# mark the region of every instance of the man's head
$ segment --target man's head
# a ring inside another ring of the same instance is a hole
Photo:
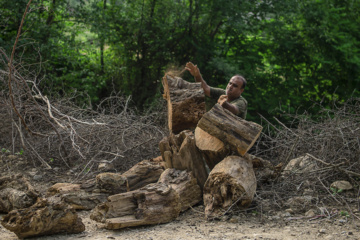
[[[235,100],[236,98],[240,97],[241,94],[244,90],[246,85],[246,81],[245,78],[240,75],[234,75],[230,80],[226,88],[226,94],[228,97],[229,101]]]

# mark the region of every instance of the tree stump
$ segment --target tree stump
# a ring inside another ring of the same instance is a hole
[[[253,170],[251,161],[239,156],[229,156],[215,166],[213,170],[211,171],[205,184],[203,192],[204,192],[203,197],[205,208],[205,216],[209,219],[219,217],[227,211],[234,204],[241,208],[246,208],[251,204],[256,190],[256,178]]]
[[[32,206],[25,209],[14,210],[5,215],[1,221],[1,224],[7,229],[15,233],[20,239],[46,235],[50,235],[62,233],[79,233],[84,231],[85,227],[81,220],[76,213],[69,205],[65,203],[58,197],[53,197],[46,199],[42,199]]]
[[[173,188],[162,183],[152,183],[140,189],[129,192],[113,195],[108,197],[108,201],[97,206],[92,212],[90,218],[96,221],[104,223],[106,229],[118,229],[136,226],[157,224],[169,222],[175,219],[180,214],[181,207],[179,195]]]
[[[162,82],[164,90],[163,98],[167,100],[168,112],[168,124],[170,132],[177,134],[183,130],[190,129],[195,129],[198,122],[205,112],[205,98],[203,90],[200,83],[191,83],[184,80],[178,77],[174,77],[167,74],[163,78]]]
[[[209,112],[205,113],[199,122],[197,126],[206,132],[213,136],[217,138],[225,144],[228,144],[231,149],[237,152],[242,156],[251,148],[261,133],[262,127],[256,123],[244,120],[236,116],[226,109],[225,109],[218,104],[215,105]]]
[[[226,157],[230,152],[228,148],[224,145],[224,143],[217,138],[209,134],[200,128],[198,126],[195,130],[195,141],[196,145],[200,151],[201,151],[206,162],[210,170],[214,168],[217,163],[218,163]]]
[[[163,158],[166,162],[167,167],[171,167],[180,170],[187,170],[192,171],[201,189],[202,189],[207,178],[207,173],[202,155],[195,143],[194,134],[190,130],[186,130],[177,135],[172,134],[168,137],[164,137],[159,144],[159,147]]]
[[[12,176],[5,176],[0,178],[0,212],[8,213],[12,210],[16,209],[27,208],[35,203],[39,195],[33,187],[26,178],[19,174]]]
[[[178,170],[173,168],[169,168],[164,171],[159,180],[158,183],[163,183],[171,187],[179,194],[181,207],[181,211],[184,211],[198,203],[202,200],[202,193],[200,187],[197,183],[197,180],[193,177],[192,173],[185,170]]]

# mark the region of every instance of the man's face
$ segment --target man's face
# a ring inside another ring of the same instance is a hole
[[[243,91],[245,89],[242,89],[241,90],[243,82],[237,77],[235,76],[231,78],[226,88],[226,93],[230,101],[231,101],[239,97]]]

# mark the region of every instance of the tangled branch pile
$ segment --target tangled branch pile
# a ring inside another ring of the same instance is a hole
[[[166,129],[160,126],[161,119],[166,119],[163,115],[163,109],[158,109],[139,115],[134,108],[130,107],[131,99],[116,94],[101,102],[95,110],[90,105],[85,108],[81,108],[73,104],[73,97],[51,99],[41,93],[38,87],[39,82],[28,72],[24,75],[17,70],[13,67],[13,74],[10,81],[8,67],[0,71],[0,129],[0,147],[15,152],[20,152],[22,148],[28,158],[37,167],[53,168],[55,166],[67,166],[68,169],[75,168],[80,171],[89,172],[97,162],[110,162],[120,171],[125,170],[144,159],[155,157],[159,155],[158,144],[165,134]],[[0,65],[5,66],[8,58],[2,50],[2,56]]]
[[[330,187],[334,181],[343,180],[347,180],[357,189],[359,190],[360,176],[360,100],[355,98],[336,106],[332,109],[323,108],[319,113],[320,118],[314,121],[311,115],[302,115],[290,116],[292,127],[288,127],[276,119],[279,123],[278,127],[273,125],[266,118],[267,125],[255,150],[255,154],[269,160],[278,165],[278,170],[284,170],[291,159],[302,157],[302,162],[297,162],[297,166],[293,166],[292,170],[288,172],[284,171],[269,185],[260,185],[258,192],[260,199],[272,198],[279,206],[283,204],[290,198],[296,196],[303,196],[309,194],[317,197],[311,202],[316,205],[328,199],[344,204],[353,201],[359,201],[355,195],[353,199],[346,199],[337,194]]]

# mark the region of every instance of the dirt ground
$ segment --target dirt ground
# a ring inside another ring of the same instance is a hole
[[[327,239],[331,240],[342,239],[360,239],[360,215],[357,204],[353,206],[344,206],[332,207],[332,209],[336,208],[339,212],[350,208],[352,211],[352,215],[337,214],[331,217],[306,217],[304,213],[294,214],[284,210],[261,212],[254,210],[244,211],[225,216],[219,220],[207,221],[204,217],[204,206],[200,204],[184,212],[174,221],[169,223],[152,226],[147,226],[117,230],[106,230],[98,223],[89,218],[90,211],[80,211],[78,213],[86,227],[84,232],[77,234],[66,234],[38,237],[32,239],[47,240],[54,239],[61,240],[84,239],[145,239],[149,240],[166,239],[270,239]],[[2,163],[0,169],[1,176],[8,174],[21,173],[28,177],[35,188],[40,192],[44,193],[48,187],[57,182],[69,182],[75,176],[70,171],[64,174],[54,170],[48,171],[30,166],[20,159],[12,162],[7,161]],[[13,240],[18,239],[17,236],[0,225],[0,239]]]

